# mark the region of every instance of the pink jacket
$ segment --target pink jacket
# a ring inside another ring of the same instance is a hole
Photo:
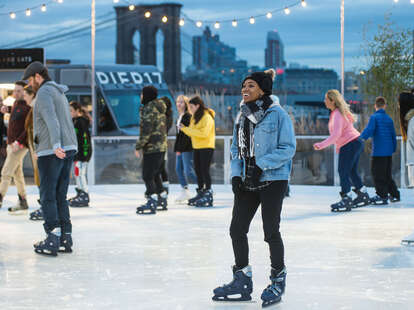
[[[315,144],[319,149],[323,149],[333,144],[337,145],[336,146],[336,152],[339,153],[340,148],[349,142],[359,137],[360,133],[354,128],[353,123],[351,118],[346,119],[340,112],[339,109],[335,109],[335,110],[331,112],[328,126],[330,135],[328,138],[321,142]]]

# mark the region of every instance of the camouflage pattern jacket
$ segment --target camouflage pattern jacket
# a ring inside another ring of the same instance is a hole
[[[167,142],[166,119],[166,105],[162,100],[156,99],[142,106],[141,110],[140,127],[140,136],[136,144],[136,150],[142,149],[144,153],[167,152]]]

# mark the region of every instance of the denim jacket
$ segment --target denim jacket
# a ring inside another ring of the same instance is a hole
[[[255,126],[254,133],[255,153],[256,165],[260,167],[263,171],[259,181],[289,180],[292,164],[292,159],[295,153],[296,147],[296,141],[292,122],[286,111],[280,105],[277,96],[271,96],[273,103],[267,110],[262,120]],[[231,148],[231,177],[240,176],[244,179],[245,164],[244,160],[238,157],[238,144],[237,125],[241,115],[239,115],[233,129],[233,138]]]

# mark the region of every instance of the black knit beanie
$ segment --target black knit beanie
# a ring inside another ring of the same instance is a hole
[[[258,85],[265,95],[270,96],[272,93],[273,81],[274,75],[274,71],[266,71],[264,72],[254,72],[249,75],[245,77],[242,83],[242,88],[244,83],[244,82],[249,79],[254,80]]]
[[[143,95],[142,104],[146,105],[145,104],[157,98],[158,94],[158,89],[151,85],[149,86],[145,86],[142,90],[142,97]]]

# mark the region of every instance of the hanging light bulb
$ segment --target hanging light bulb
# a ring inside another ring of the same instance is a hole
[[[16,17],[16,14],[13,12],[10,13],[10,18],[13,19],[17,18]]]
[[[145,18],[150,18],[151,16],[151,12],[150,11],[146,11],[144,14]]]
[[[167,16],[163,16],[162,18],[162,22],[165,23],[167,23],[168,19]]]
[[[113,3],[119,3],[119,0],[113,0]]]
[[[395,3],[398,3],[400,1],[398,0],[394,0]]]
[[[413,4],[414,4],[414,0],[411,0],[410,3]]]
[[[307,2],[304,0],[302,0],[301,3],[302,7],[306,7],[307,6]]]
[[[184,26],[185,22],[185,21],[182,17],[179,22],[179,26]]]
[[[255,22],[255,18],[253,17],[252,16],[249,20],[250,24],[254,24]]]
[[[132,11],[136,8],[135,7],[132,3],[131,5],[128,6],[130,7],[128,7],[130,11]]]
[[[232,22],[232,26],[235,27],[237,27],[238,23],[237,20],[234,19]]]
[[[46,12],[47,9],[45,4],[42,4],[41,9],[42,12]]]
[[[287,6],[284,10],[285,14],[288,15],[290,14],[290,10]]]
[[[61,3],[59,4],[63,3],[63,0],[58,0],[58,3]]]
[[[268,19],[272,18],[272,13],[270,12],[269,11],[266,15],[266,16]]]
[[[220,23],[217,21],[216,23],[215,21],[214,28],[219,29],[220,27]]]
[[[200,28],[201,26],[202,28],[202,22],[201,21],[197,21],[196,24],[196,26]]]
[[[31,11],[28,7],[28,9],[26,9],[26,14],[25,12],[26,16],[31,16]]]

